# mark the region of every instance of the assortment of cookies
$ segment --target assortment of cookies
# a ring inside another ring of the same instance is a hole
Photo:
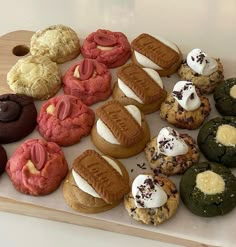
[[[97,213],[109,210],[117,206],[123,199],[125,209],[132,218],[145,224],[159,225],[173,216],[177,211],[181,199],[190,211],[199,216],[211,216],[222,215],[232,210],[236,205],[236,179],[228,168],[236,167],[236,79],[232,78],[224,81],[223,66],[219,59],[210,57],[200,49],[194,49],[188,53],[185,61],[178,46],[164,38],[144,33],[139,35],[130,43],[123,33],[100,29],[90,34],[81,45],[78,35],[69,26],[55,25],[35,33],[31,39],[31,55],[19,60],[8,73],[7,82],[15,94],[0,95],[0,145],[20,140],[37,130],[43,139],[25,139],[7,161],[7,152],[0,146],[0,174],[6,171],[16,190],[22,193],[37,196],[49,194],[56,190],[63,182],[63,193],[66,203],[73,209],[83,213]],[[128,167],[118,160],[136,155],[142,152],[145,156],[150,168],[149,172],[139,174],[132,179],[129,178]],[[70,146],[83,141],[89,134],[93,145],[83,152],[78,151],[72,165],[67,163],[66,158],[60,146]],[[147,114],[158,114],[160,109],[160,118],[172,126],[165,126],[155,133],[151,133]],[[207,96],[202,95],[213,93],[217,110],[225,116],[204,122],[209,115],[212,107]],[[174,83],[171,92],[167,92],[165,85],[165,77],[177,72],[181,79]],[[59,64],[76,58],[76,60],[62,77]],[[191,132],[181,133],[175,128],[191,130],[200,128],[197,141],[192,138]],[[172,175],[182,175],[179,190],[171,179]],[[200,150],[208,160],[219,163],[199,163]],[[37,114],[34,100],[45,100]],[[117,68],[114,83],[109,68]],[[80,51],[85,59],[77,60]],[[64,94],[56,94],[62,86]],[[96,106],[99,101],[107,101]],[[112,95],[113,100],[107,99]]]

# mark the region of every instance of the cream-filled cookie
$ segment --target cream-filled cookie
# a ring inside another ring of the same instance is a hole
[[[149,128],[146,122],[143,114],[136,106],[132,105],[125,106],[121,105],[118,101],[113,100],[106,103],[98,108],[96,112],[98,119],[96,123],[93,127],[91,137],[94,144],[97,148],[105,154],[109,155],[116,158],[124,158],[132,156],[140,152],[144,149],[146,144],[150,139],[150,133]]]

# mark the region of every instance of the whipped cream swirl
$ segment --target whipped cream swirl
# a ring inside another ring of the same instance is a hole
[[[160,130],[160,131],[157,138],[157,149],[158,154],[163,154],[167,156],[174,156],[183,155],[187,153],[188,151],[188,146],[185,142],[180,136],[180,135],[177,131],[172,128],[168,127],[165,127]]]
[[[187,63],[190,68],[197,73],[206,76],[208,76],[215,72],[218,68],[218,64],[216,60],[215,59],[210,57],[204,52],[197,48],[188,53],[187,58]]]
[[[197,95],[195,87],[192,82],[188,81],[180,81],[175,84],[175,85],[172,92],[173,96],[177,101],[182,108],[183,108],[187,111],[193,111],[199,108],[201,104],[200,98]]]
[[[134,198],[134,201],[137,208],[156,208],[160,207],[166,203],[167,199],[167,194],[157,182],[152,175],[147,175],[141,174],[136,177],[133,182],[132,187],[132,194]]]

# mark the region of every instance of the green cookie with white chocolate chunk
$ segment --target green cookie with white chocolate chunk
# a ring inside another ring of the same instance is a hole
[[[199,216],[210,217],[216,216],[223,215],[233,210],[236,205],[236,177],[232,174],[230,170],[223,166],[218,164],[212,163],[204,162],[193,166],[188,169],[182,177],[180,184],[180,195],[183,202],[188,209],[193,213]]]

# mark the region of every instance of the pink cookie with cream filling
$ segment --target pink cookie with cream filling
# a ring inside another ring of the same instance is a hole
[[[65,94],[69,94],[78,97],[83,103],[87,105],[91,105],[100,101],[106,100],[110,96],[112,92],[111,85],[111,75],[109,71],[105,65],[98,62],[98,61],[90,59],[85,59],[75,64],[70,68],[66,72],[62,79],[63,83],[63,87]]]
[[[13,155],[9,160],[6,166],[6,171],[16,189],[24,194],[28,194],[36,196],[48,194],[56,190],[59,186],[61,182],[67,174],[68,170],[68,166],[63,153],[59,146],[52,142],[47,142],[41,139],[29,139],[20,145],[17,149]]]
[[[95,32],[91,33],[85,40],[83,44],[81,49],[82,55],[86,58],[96,59],[99,62],[103,63],[109,68],[115,68],[125,64],[131,55],[131,47],[126,36],[120,32],[111,32],[113,31],[99,29]]]
[[[42,105],[40,112],[37,118],[38,126],[38,130],[41,135],[48,141],[52,141],[56,143],[61,146],[68,146],[79,142],[82,137],[89,134],[94,123],[94,113],[88,106],[84,104],[77,98],[73,96],[69,95],[60,95],[52,98]]]

